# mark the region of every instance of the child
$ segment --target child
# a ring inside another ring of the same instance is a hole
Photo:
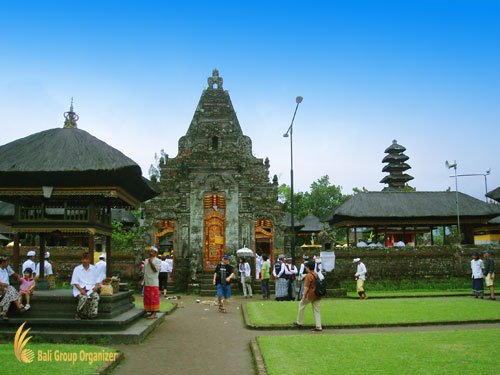
[[[24,272],[24,277],[19,279],[20,285],[20,296],[21,304],[24,296],[26,302],[24,307],[26,310],[30,309],[30,297],[33,293],[35,286],[35,281],[32,277],[32,272],[33,272],[31,268],[27,268]]]

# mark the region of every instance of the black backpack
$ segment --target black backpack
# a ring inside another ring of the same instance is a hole
[[[319,297],[322,297],[326,296],[327,293],[327,289],[326,280],[324,277],[321,281],[319,277],[317,277],[316,280],[316,285],[314,291],[315,295]]]

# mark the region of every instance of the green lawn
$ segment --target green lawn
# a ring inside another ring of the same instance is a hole
[[[32,350],[35,356],[33,362],[29,363],[23,363],[18,360],[14,353],[13,344],[0,344],[0,358],[1,368],[0,373],[4,374],[29,375],[56,374],[65,374],[78,375],[95,374],[96,370],[103,365],[103,361],[97,361],[90,363],[89,356],[98,353],[106,352],[115,353],[114,349],[91,345],[40,344],[28,342],[25,349]],[[67,359],[76,359],[74,364],[70,361],[63,361],[63,355]],[[50,350],[52,354],[51,358],[47,355],[43,359],[42,354],[48,354]]]
[[[321,301],[321,316],[323,325],[369,325],[403,323],[481,320],[490,319],[500,319],[500,304],[489,300],[480,300],[469,297],[448,297],[446,298],[409,298],[354,300],[350,299],[328,299]],[[246,302],[247,309],[251,323],[257,326],[289,325],[297,319],[298,302],[271,302]],[[313,324],[312,308],[308,306],[306,310],[304,324]]]
[[[401,333],[328,335],[322,334],[275,336],[262,336],[257,339],[269,375],[294,374],[421,374],[475,374],[484,375],[497,374],[500,367],[500,345],[496,344],[500,333],[498,329],[490,330]]]
[[[170,312],[175,306],[175,304],[170,302],[163,297],[160,297],[160,312]],[[134,295],[135,300],[134,303],[136,307],[142,308],[144,307],[143,302],[143,297],[140,295]]]
[[[416,290],[404,290],[382,291],[373,291],[367,292],[369,297],[393,297],[432,296],[462,295],[467,296],[472,294],[470,289],[455,289],[451,290],[420,289]],[[349,297],[354,297],[358,298],[358,294],[355,292],[348,292],[347,295]]]

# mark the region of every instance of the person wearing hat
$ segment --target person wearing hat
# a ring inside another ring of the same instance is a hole
[[[50,256],[50,253],[47,251],[45,254],[45,258],[43,262],[44,266],[44,276],[47,278],[52,275],[53,275],[53,271],[52,266],[49,260]],[[37,263],[34,273],[38,277],[40,274],[40,263]]]
[[[304,278],[307,273],[306,266],[309,261],[309,256],[305,254],[303,254],[303,262],[300,266],[298,274],[298,278],[300,285],[299,284],[299,289],[297,297],[297,301],[299,301],[302,299],[304,287]]]
[[[275,288],[275,301],[284,301],[288,299],[288,282],[285,276],[285,272],[284,255],[280,254],[278,257],[273,269],[273,275],[276,281]]]
[[[292,258],[288,256],[285,260],[285,276],[287,280],[288,284],[288,300],[292,301],[295,300],[296,290],[296,279],[298,272],[298,271],[297,267],[293,264],[292,263]]]
[[[364,289],[364,285],[366,278],[367,269],[363,262],[362,263],[360,258],[354,258],[352,263],[357,263],[357,270],[355,274],[356,286],[357,292],[361,300],[362,299],[366,299],[368,298],[366,294]]]
[[[492,257],[492,251],[490,250],[486,250],[483,252],[484,262],[484,272],[486,285],[487,285],[490,291],[490,300],[496,300],[494,290],[495,265],[494,259]]]
[[[226,313],[228,301],[231,296],[231,289],[230,282],[233,277],[234,279],[234,272],[233,268],[229,263],[229,256],[226,254],[222,256],[221,260],[216,266],[213,278],[213,283],[216,287],[218,300],[219,312]]]
[[[98,256],[99,260],[95,265],[97,269],[99,276],[100,283],[102,284],[102,283],[106,278],[106,254],[102,253]]]
[[[144,310],[146,311],[148,319],[156,319],[160,308],[159,272],[161,265],[161,261],[158,257],[158,250],[155,246],[151,246],[149,258],[145,261],[144,274],[144,287],[143,294]]]
[[[36,262],[35,264],[36,253],[34,250],[30,250],[27,254],[27,260],[23,263],[22,268],[22,274],[24,274],[24,273],[27,268],[31,268],[31,270],[37,270],[36,269]],[[35,271],[33,273],[33,278],[37,272]]]
[[[484,283],[483,272],[484,266],[483,262],[479,257],[479,252],[472,252],[472,259],[470,263],[472,274],[471,276],[472,280],[472,290],[474,298],[484,298]]]

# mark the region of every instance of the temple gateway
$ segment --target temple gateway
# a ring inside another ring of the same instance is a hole
[[[259,253],[272,255],[274,247],[283,248],[282,212],[278,200],[278,180],[276,174],[270,182],[269,175],[269,160],[254,157],[252,153],[252,140],[242,132],[228,92],[223,89],[223,79],[216,69],[208,80],[208,87],[203,91],[187,133],[179,139],[177,156],[173,158],[163,155],[159,162],[160,175],[157,184],[160,194],[145,205],[145,225],[155,229],[149,238],[156,243],[160,251],[173,254],[176,266],[182,260],[189,261],[191,273],[213,270],[223,254],[232,253],[245,246]]]

